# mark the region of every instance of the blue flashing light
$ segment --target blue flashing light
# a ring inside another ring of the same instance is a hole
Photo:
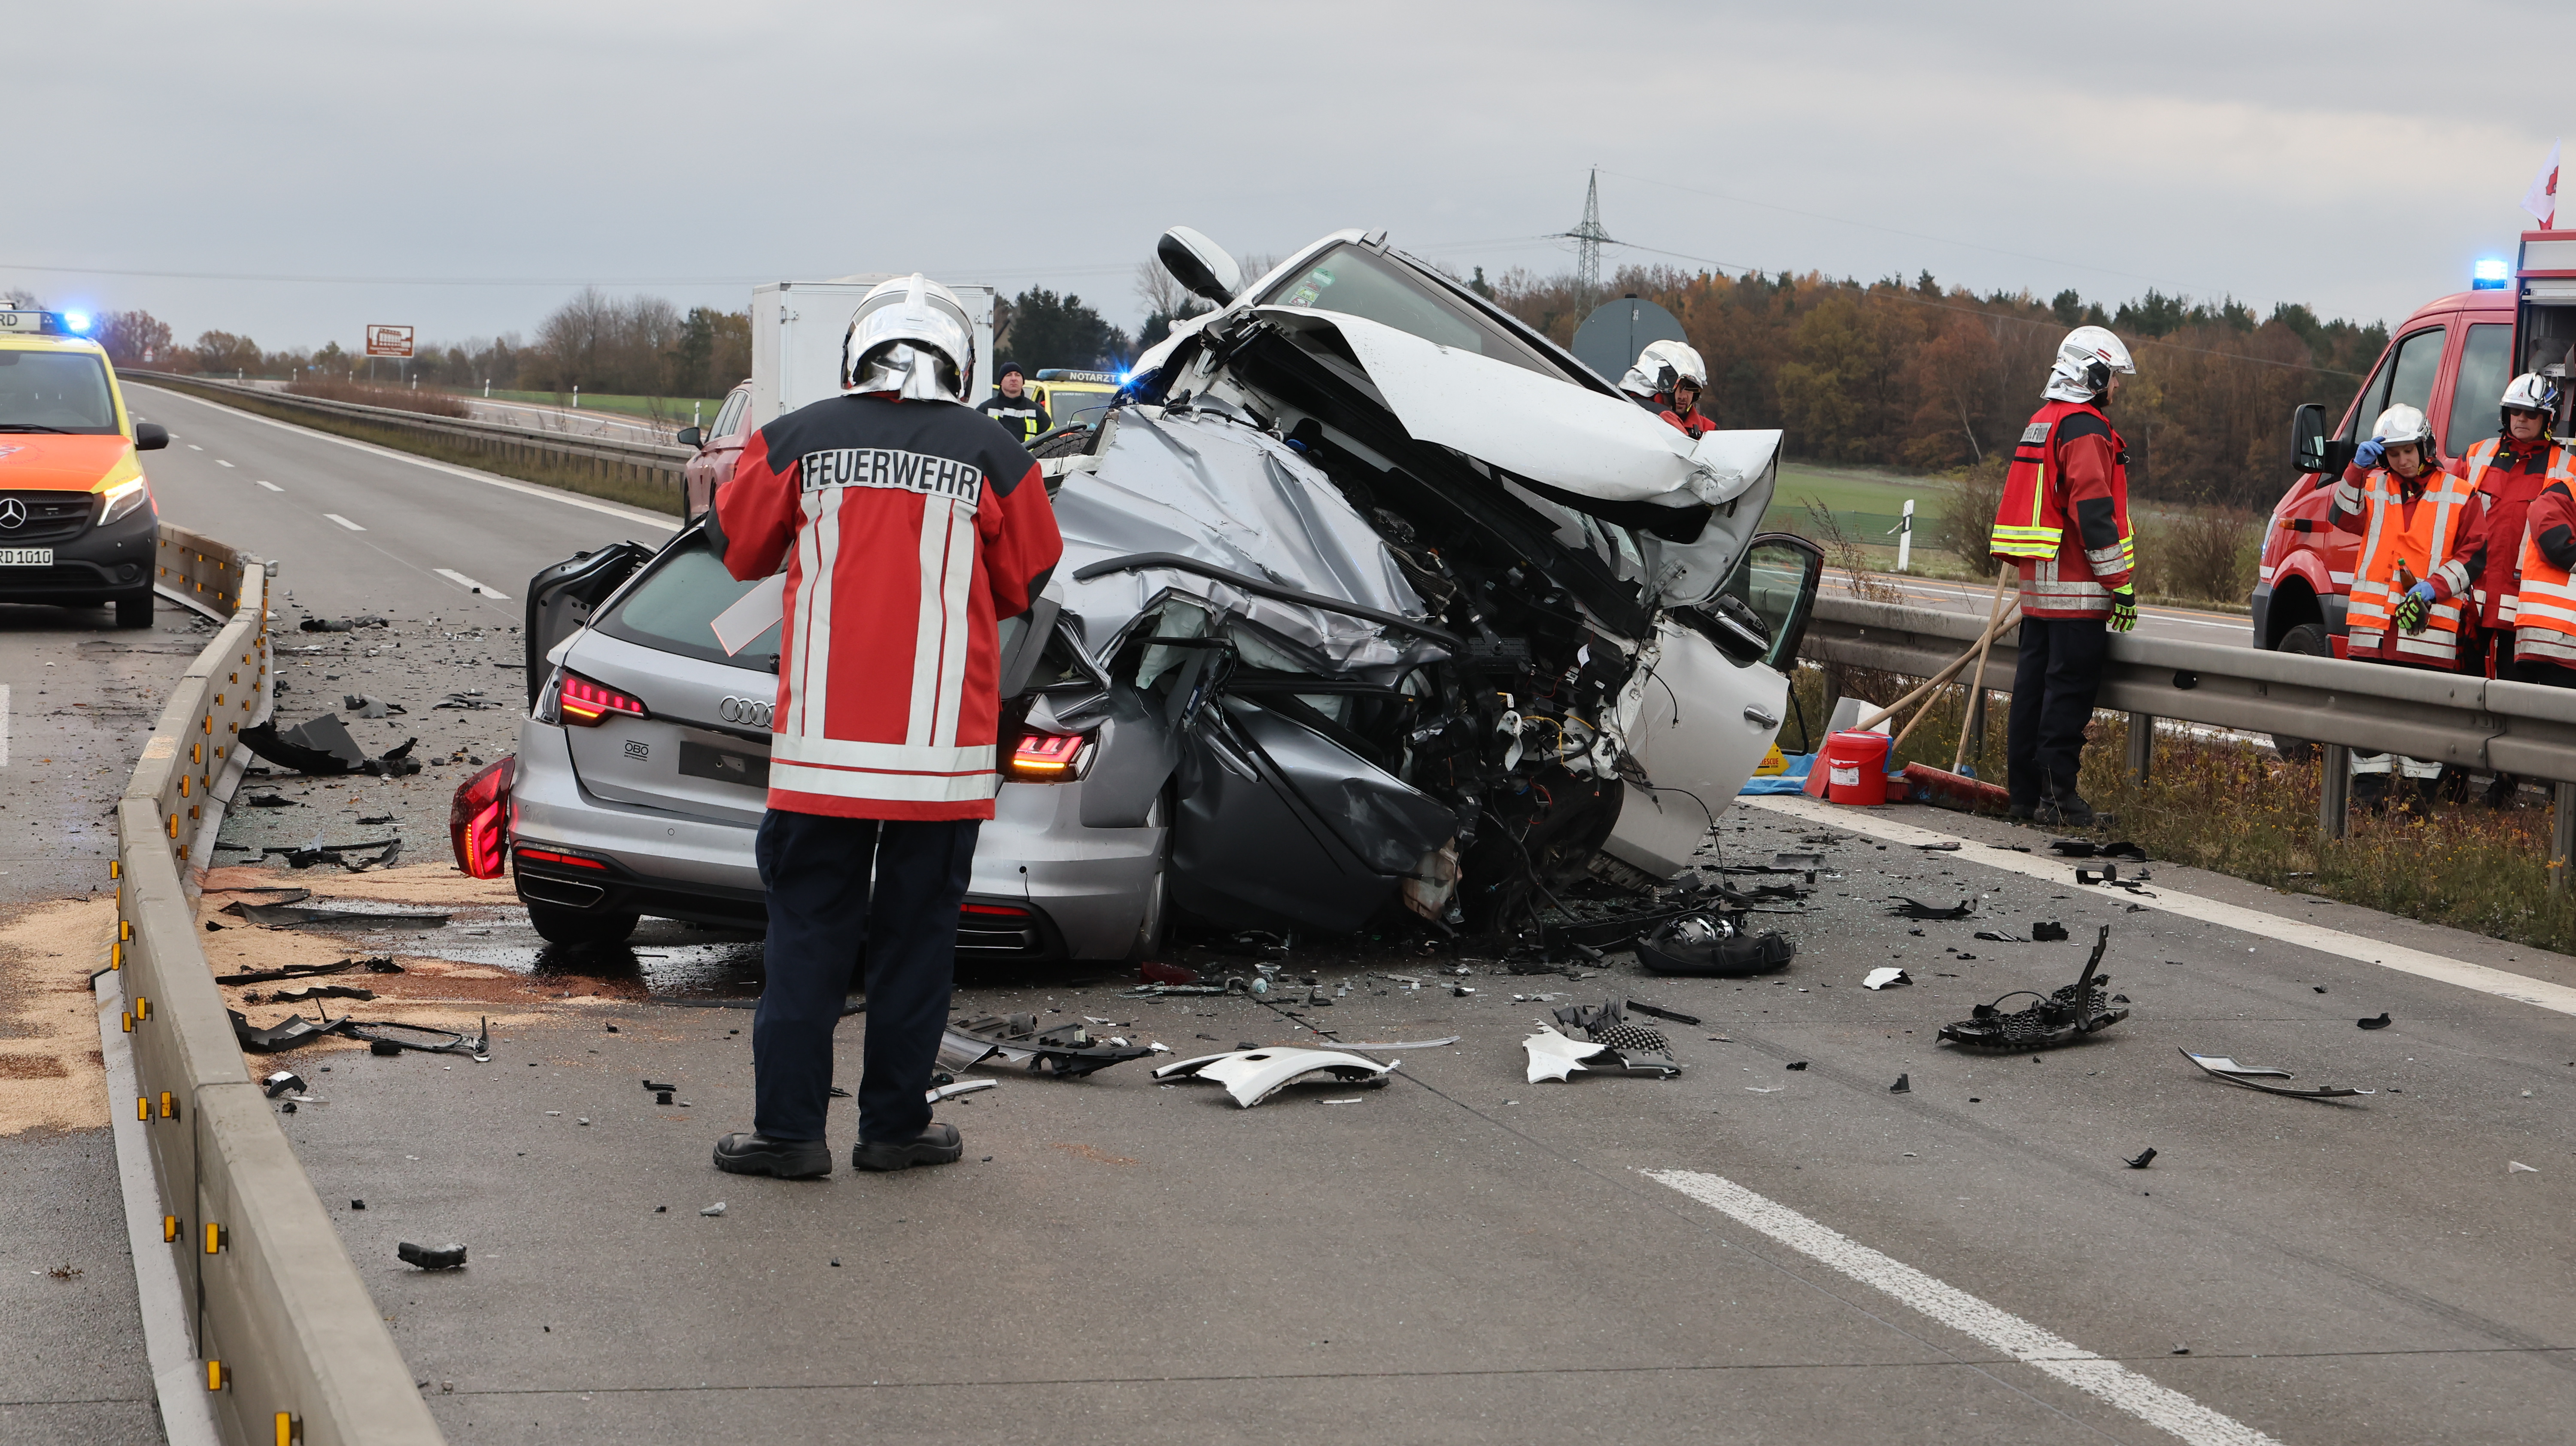
[[[87,312],[70,311],[61,313],[61,319],[66,329],[72,333],[86,335],[92,327],[92,317]]]
[[[2509,279],[2509,268],[2507,262],[2499,258],[2485,258],[2476,262],[2473,269],[2472,290],[2505,289]]]

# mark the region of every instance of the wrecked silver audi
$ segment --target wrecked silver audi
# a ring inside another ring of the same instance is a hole
[[[1778,432],[1715,432],[1693,442],[1536,332],[1439,272],[1355,230],[1323,238],[1248,285],[1212,242],[1177,228],[1160,247],[1175,276],[1216,305],[1142,358],[1112,409],[1036,444],[1067,550],[1038,607],[1004,626],[1004,783],[981,841],[960,931],[961,959],[1149,958],[1175,910],[1219,926],[1341,933],[1404,911],[1467,930],[1512,930],[1580,879],[1640,890],[1681,873],[1777,733],[1822,560],[1803,539],[1755,533],[1776,481]],[[750,589],[728,577],[693,524],[657,553],[626,543],[552,567],[529,587],[531,713],[516,758],[459,789],[455,834],[461,864],[486,877],[509,867],[540,931],[559,941],[621,938],[640,914],[757,926],[762,914],[751,840],[763,807],[776,630],[728,656],[712,623]]]

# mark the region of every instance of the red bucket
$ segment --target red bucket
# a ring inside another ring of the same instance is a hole
[[[1877,807],[1886,801],[1886,760],[1890,741],[1887,735],[1872,731],[1843,731],[1830,735],[1816,765],[1828,776],[1825,797],[1832,803]]]

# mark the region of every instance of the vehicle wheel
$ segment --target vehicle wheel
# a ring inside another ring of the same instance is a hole
[[[155,608],[155,594],[147,587],[137,593],[117,598],[114,603],[116,626],[122,629],[140,629],[152,626]]]
[[[2283,635],[2277,651],[2329,658],[2333,656],[2329,632],[2323,623],[2306,623],[2293,628]],[[2315,760],[2319,753],[2318,746],[2310,741],[2274,734],[2273,742],[2277,752],[2285,761],[2304,764]]]
[[[532,925],[540,935],[551,943],[567,946],[591,946],[620,944],[627,939],[639,922],[639,916],[633,913],[602,914],[531,901],[526,904]]]

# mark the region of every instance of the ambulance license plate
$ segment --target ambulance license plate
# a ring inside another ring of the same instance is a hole
[[[50,548],[0,548],[0,566],[28,566],[51,567],[54,562],[54,550]]]

